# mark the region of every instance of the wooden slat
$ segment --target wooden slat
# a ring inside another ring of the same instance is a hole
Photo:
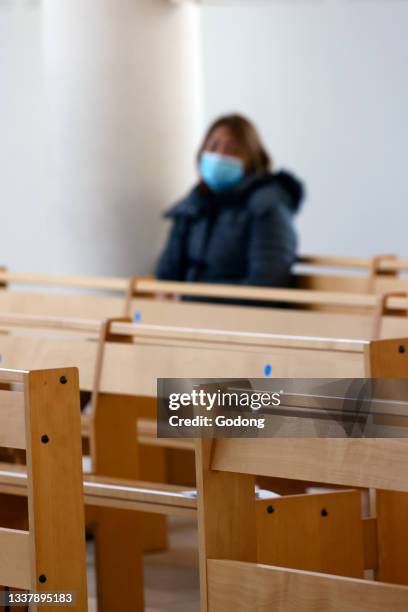
[[[0,528],[0,584],[6,585],[15,588],[30,589],[33,584],[31,579],[30,562],[30,547],[29,532],[23,531]]]
[[[311,337],[326,337],[360,339],[371,339],[373,334],[373,313],[362,314],[358,313],[325,312],[310,310],[267,308],[256,308],[245,306],[233,306],[222,304],[204,304],[195,302],[165,301],[140,298],[131,301],[130,315],[138,318],[140,323],[170,326],[182,325],[186,327],[226,330],[241,330],[249,332],[270,332],[283,335],[292,335],[306,334]],[[408,317],[383,316],[381,328],[382,337],[390,338],[408,335]]]
[[[91,505],[102,505],[106,507],[112,506],[118,508],[149,512],[157,514],[184,516],[195,516],[197,507],[197,500],[189,494],[189,490],[185,487],[154,483],[139,482],[101,477],[88,477],[84,483],[85,502]]]
[[[25,415],[24,396],[23,392],[0,390],[0,447],[20,449],[25,449],[26,445],[25,426]]]
[[[314,255],[306,254],[298,256],[297,263],[315,266],[335,267],[342,268],[371,269],[375,260],[377,260],[377,270],[387,272],[403,271],[408,269],[408,259],[401,259],[394,255],[382,255],[371,257],[346,257],[326,255]]]
[[[71,317],[94,319],[103,319],[108,317],[121,316],[124,312],[125,301],[123,296],[76,294],[41,292],[37,291],[31,293],[9,289],[0,291],[0,312],[5,313],[44,316]]]
[[[369,269],[372,263],[372,258],[344,257],[320,255],[310,255],[307,254],[298,256],[297,263],[306,264],[314,266],[340,267],[363,269]]]
[[[301,335],[292,335],[230,330],[191,328],[180,326],[147,325],[114,322],[111,327],[111,333],[116,335],[131,336],[138,338],[158,338],[166,340],[178,340],[183,341],[187,340],[201,342],[222,342],[258,345],[276,345],[289,344],[307,349],[312,344],[318,348],[331,348],[341,350],[361,350],[366,341],[362,340]],[[74,332],[88,334],[92,337],[97,337],[102,324],[96,321],[67,318],[33,316],[4,314],[0,313],[0,327],[7,329],[18,327],[67,332]]]
[[[341,491],[321,494],[287,496],[257,502],[257,521],[258,563],[359,578],[364,578],[364,564],[363,524],[361,517],[361,495],[359,491]]]
[[[84,495],[86,504],[91,505],[150,512],[171,515],[180,515],[191,516],[195,515],[197,504],[196,498],[190,494],[192,490],[185,487],[158,483],[141,482],[98,476],[87,476],[84,481]],[[2,463],[0,467],[0,493],[5,492],[17,495],[27,495],[27,475],[24,467],[11,465]]]
[[[1,368],[0,371],[0,384],[19,384],[24,382],[24,377],[27,372],[26,370],[5,369]]]
[[[97,343],[86,339],[68,335],[58,336],[44,334],[29,336],[18,335],[12,334],[0,334],[0,352],[2,356],[2,363],[8,367],[23,368],[28,366],[32,369],[39,369],[61,367],[79,367],[81,390],[92,390],[97,347]]]
[[[374,258],[343,257],[319,255],[300,255],[297,259],[298,263],[314,266],[365,269],[370,270],[372,266]],[[400,259],[388,256],[379,256],[378,269],[380,271],[403,271],[408,270],[408,260],[404,259]]]
[[[237,330],[218,330],[175,326],[151,325],[123,323],[112,323],[111,330],[113,334],[133,336],[135,338],[158,338],[165,341],[174,340],[185,341],[221,343],[249,345],[256,346],[290,346],[302,348],[329,349],[343,351],[353,350],[360,353],[367,341],[360,339],[355,339],[300,335],[292,335],[243,331]]]
[[[129,282],[128,278],[112,277],[72,276],[58,276],[43,274],[33,274],[4,271],[0,271],[0,282],[9,283],[14,283],[24,285],[53,286],[110,291],[116,291],[127,292]]]
[[[265,347],[261,350],[242,345],[240,351],[238,346],[219,345],[215,348],[212,344],[195,345],[171,344],[165,345],[164,341],[157,344],[136,343],[132,345],[121,345],[110,343],[106,346],[101,388],[101,392],[151,396],[156,396],[156,378],[176,378],[182,376],[189,378],[219,378],[221,371],[224,378],[242,378],[243,374],[253,378],[264,377],[265,364],[271,364],[274,376],[279,378],[290,377],[364,377],[364,361],[362,352],[311,350],[274,347]]]
[[[315,336],[278,334],[232,330],[193,328],[177,326],[150,325],[114,322],[111,327],[111,333],[120,336],[132,336],[136,338],[144,338],[186,341],[236,344],[280,346],[292,346],[300,348],[319,348],[343,351],[353,350],[358,352],[362,351],[367,341],[360,339],[339,338]],[[18,327],[48,330],[59,332],[72,332],[80,334],[88,334],[93,338],[97,338],[102,323],[95,321],[64,318],[0,314],[0,327],[7,329]]]
[[[55,331],[70,331],[80,333],[86,333],[97,337],[101,323],[94,320],[90,320],[74,318],[49,316],[43,316],[6,313],[0,313],[0,328],[5,329],[16,328],[21,327],[26,329],[37,328]]]
[[[312,305],[341,306],[355,308],[376,308],[378,298],[374,295],[363,294],[351,294],[346,292],[324,291],[311,291],[299,289],[280,289],[260,287],[245,287],[233,285],[221,285],[202,283],[192,283],[169,281],[162,281],[142,279],[137,282],[136,288],[139,293],[152,293],[185,296],[207,297],[292,303]],[[401,298],[394,298],[388,303],[397,309],[407,309],[408,300]]]
[[[264,476],[273,476],[281,478],[289,478],[356,487],[404,491],[408,491],[408,439],[241,439],[237,440],[231,438],[215,440],[212,461],[212,469]]]
[[[408,609],[408,588],[380,583],[310,573],[297,570],[283,569],[241,562],[209,559],[208,565],[209,589],[208,587],[209,612],[251,612],[263,610],[293,612],[404,612]]]

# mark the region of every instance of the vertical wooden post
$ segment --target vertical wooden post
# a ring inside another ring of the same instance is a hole
[[[197,488],[198,496],[199,555],[201,612],[208,612],[207,577],[207,559],[212,558],[256,562],[257,553],[254,476],[236,473],[218,472],[211,470],[211,454],[213,445],[216,441],[205,439],[197,440],[196,455]]]
[[[143,610],[143,550],[164,550],[167,545],[167,524],[165,516],[102,508],[96,508],[95,513],[96,522],[95,533],[95,544],[97,575],[98,607],[100,612],[110,612],[114,608],[122,611]],[[143,473],[140,457],[140,449],[137,438],[137,417],[146,415],[140,414],[138,397],[101,393],[100,389],[106,343],[110,341],[132,342],[132,337],[111,335],[110,327],[115,320],[130,322],[127,318],[107,320],[101,328],[92,400],[91,433],[90,443],[91,447],[92,466],[94,473],[105,476],[135,480],[142,480]],[[164,477],[164,451],[160,449],[161,453],[158,459],[159,480]]]
[[[138,277],[134,276],[129,279],[127,293],[125,298],[124,311],[124,317],[129,318],[132,322],[132,315],[131,308],[132,300],[135,294]]]
[[[379,490],[376,493],[376,504],[378,551],[378,565],[376,575],[377,580],[408,585],[408,493]],[[373,378],[408,379],[408,338],[404,339],[395,339],[379,340],[371,342],[366,350],[366,367],[367,375]]]
[[[95,558],[97,586],[98,612],[144,612],[143,558],[139,528],[141,523],[138,519],[138,512],[109,508],[95,507],[97,520],[95,530]]]
[[[387,304],[389,298],[394,297],[408,298],[408,292],[388,292],[378,296],[378,299],[376,307],[374,311],[372,332],[371,336],[373,340],[381,339],[382,323],[383,316],[398,316],[407,317],[408,312],[389,308]]]
[[[32,559],[34,569],[31,588],[36,591],[75,592],[76,602],[71,609],[77,612],[87,612],[87,600],[85,536],[80,416],[78,372],[76,368],[29,372],[26,376],[26,423],[29,521]],[[49,606],[50,612],[60,610],[61,605]]]
[[[397,272],[392,270],[388,271],[381,270],[381,262],[385,260],[394,261],[398,259],[396,255],[390,254],[383,255],[379,255],[372,258],[370,267],[369,272],[369,293],[378,293],[378,280],[384,277],[397,277]]]

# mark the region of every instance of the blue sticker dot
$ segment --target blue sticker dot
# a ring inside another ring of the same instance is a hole
[[[265,376],[270,376],[272,372],[272,366],[270,364],[266,364],[264,367],[264,372]]]
[[[133,318],[135,322],[137,322],[141,321],[142,317],[142,313],[140,311],[136,311]]]

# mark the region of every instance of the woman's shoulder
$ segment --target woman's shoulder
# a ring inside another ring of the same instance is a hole
[[[305,194],[305,189],[302,181],[293,174],[287,171],[283,170],[276,173],[270,173],[259,179],[255,183],[249,194],[248,206],[253,214],[262,214],[280,207],[286,212],[292,214],[296,214],[299,210]]]

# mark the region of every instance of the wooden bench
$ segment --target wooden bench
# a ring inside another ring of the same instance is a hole
[[[136,396],[156,397],[155,377],[219,377],[222,370],[224,377],[265,376],[265,364],[273,363],[274,375],[279,377],[292,376],[362,376],[364,372],[364,349],[368,342],[306,338],[288,338],[264,334],[234,334],[142,326],[113,321],[103,332],[103,352],[98,351],[96,339],[100,326],[93,322],[62,321],[19,318],[21,334],[6,334],[1,340],[4,360],[34,359],[38,363],[60,360],[76,361],[79,365],[81,375],[91,386],[98,354],[102,358],[98,381],[98,397],[91,427],[94,433],[95,465],[104,467],[97,473],[116,477],[117,473],[108,473],[119,465],[134,466],[136,457],[129,456],[129,447],[136,449],[135,422],[141,412]],[[137,536],[134,520],[130,516],[127,528]],[[118,569],[125,558],[119,555],[117,559]],[[115,342],[120,336],[132,342]],[[135,542],[126,532],[125,542]],[[9,331],[14,327],[9,322],[6,327]],[[105,550],[105,555],[112,545],[111,541]],[[93,364],[90,373],[88,364]]]
[[[331,610],[346,612],[354,609],[363,612],[402,612],[408,608],[408,588],[397,584],[408,584],[406,543],[408,532],[406,505],[394,516],[398,503],[408,498],[408,439],[236,439],[198,440],[196,451],[200,558],[201,612],[251,612],[256,609],[281,610],[288,612],[313,612]],[[262,522],[254,494],[254,479],[257,475],[282,479],[290,478],[338,485],[358,489],[317,495],[283,497],[266,502]],[[408,371],[408,356],[397,349],[406,343],[391,341],[379,341],[366,346],[367,362],[373,370],[384,361],[395,364],[388,369],[393,376]],[[378,496],[376,515],[365,517],[361,514],[360,488],[374,489]],[[395,584],[386,584],[363,579],[365,569],[374,570],[377,579]],[[271,542],[266,566],[263,543],[266,538]]]
[[[292,290],[263,287],[250,287],[162,282],[147,278],[56,276],[40,274],[23,274],[0,269],[0,311],[24,314],[50,316],[66,316],[96,319],[129,315],[143,322],[177,324],[176,319],[171,319],[157,305],[146,308],[146,294],[151,298],[162,295],[177,297],[188,295],[199,297],[210,297],[253,301],[288,302],[298,308],[348,310],[351,304],[355,310],[357,303],[350,304],[350,299],[342,293],[384,293],[408,291],[408,280],[397,275],[401,272],[408,270],[408,262],[384,256],[370,259],[317,257],[300,257],[299,262],[311,266],[322,266],[349,269],[365,270],[369,276],[362,278],[352,276],[338,277],[340,281],[320,275],[299,276],[298,289]],[[258,330],[270,329],[271,322],[268,318],[268,309],[257,309],[255,318],[251,312],[246,313],[241,306],[239,315],[245,317],[242,325],[234,328]],[[369,311],[375,303],[360,296],[362,313]],[[215,310],[211,319],[205,317],[206,325],[211,328],[214,323],[219,327]],[[225,316],[221,324],[223,328],[229,329],[231,317]],[[152,319],[150,308],[154,312],[159,308],[159,315],[165,319]],[[28,293],[20,287],[33,286],[35,290]],[[224,307],[219,313],[227,314]],[[286,329],[280,333],[291,333]],[[200,311],[196,310],[196,315],[200,316]],[[314,290],[306,291],[301,288]]]
[[[140,397],[154,401],[156,394],[156,379],[160,377],[218,377],[222,371],[224,377],[255,377],[338,376],[364,376],[364,347],[368,341],[298,336],[202,330],[156,326],[137,325],[125,322],[109,322],[102,325],[98,322],[0,316],[0,328],[9,333],[0,335],[0,351],[4,364],[17,367],[28,361],[40,367],[65,363],[78,365],[82,389],[95,392],[91,414],[83,417],[83,432],[89,432],[92,438],[91,452],[93,456],[95,473],[116,477],[152,479],[138,473],[134,431],[136,418],[146,419],[146,401],[140,402]],[[145,425],[144,436],[151,437],[152,428]],[[115,430],[111,431],[112,414],[115,414]],[[401,325],[407,325],[402,318]]]
[[[73,368],[29,371],[0,370],[0,383],[12,386],[12,390],[0,390],[0,448],[25,449],[27,458],[27,468],[25,484],[28,501],[28,530],[14,529],[2,526],[0,530],[0,584],[40,592],[73,592],[75,597],[75,602],[71,609],[81,612],[87,611],[86,567],[80,434],[78,372]],[[49,607],[50,610],[59,610],[61,606],[56,604]],[[3,502],[0,508],[0,518],[4,518]]]
[[[79,366],[81,389],[96,391],[89,422],[93,471],[96,475],[135,480],[160,481],[160,478],[148,478],[153,468],[156,476],[162,470],[162,481],[165,477],[166,449],[155,448],[154,462],[141,453],[136,436],[136,418],[149,416],[140,397],[149,398],[151,404],[156,396],[156,376],[219,376],[221,363],[226,376],[262,375],[271,350],[280,352],[281,339],[259,334],[255,337],[237,334],[203,333],[169,329],[145,328],[127,323],[113,322],[102,326],[97,322],[21,317],[2,318],[1,328],[9,333],[0,334],[0,351],[4,364],[16,367],[23,363],[36,367],[66,364]],[[140,546],[139,523],[132,512],[99,507],[91,518],[96,524],[96,549],[98,596],[102,610],[110,610],[118,601],[118,584],[121,597],[121,609],[125,611],[129,601],[141,601],[142,567],[136,556]],[[183,461],[183,468],[190,479],[184,483],[189,485],[194,477],[194,458],[190,451],[190,462]],[[302,340],[294,340],[292,349],[299,345],[300,353],[305,355],[304,364],[310,367],[310,358]],[[352,359],[356,345],[338,342],[340,357],[350,348]],[[311,355],[320,354],[312,341],[313,348]],[[142,517],[145,534],[149,523]],[[321,366],[327,361],[324,355],[320,361]],[[317,346],[322,349],[328,344],[324,342]],[[218,361],[212,358],[215,348]]]
[[[94,473],[125,478],[155,480],[156,476],[145,469],[146,462],[137,459],[139,450],[134,434],[136,418],[151,417],[156,395],[156,377],[202,376],[217,377],[221,371],[227,377],[240,377],[244,374],[252,377],[277,376],[362,376],[364,372],[363,341],[334,340],[304,337],[290,337],[268,334],[230,333],[136,325],[118,322],[109,323],[109,338],[105,337],[108,323],[101,329],[97,323],[62,320],[22,318],[3,319],[2,325],[14,332],[1,337],[0,348],[5,363],[16,366],[29,358],[38,364],[76,363],[80,368],[81,388],[95,392],[92,414],[83,417],[83,431],[92,437],[91,451]],[[147,463],[151,469],[155,464],[160,480],[165,478],[167,452]],[[188,485],[194,484],[192,460],[185,457],[186,448],[182,464],[187,478],[176,481]],[[154,436],[154,425],[150,424],[142,433],[145,441],[156,447],[166,445]],[[33,326],[30,334],[17,334],[16,321],[20,325]],[[101,351],[96,341],[98,333],[101,333]],[[112,414],[115,418],[115,429],[112,428]],[[124,344],[117,339],[128,340]]]
[[[65,368],[60,370],[21,372],[6,370],[0,370],[0,382],[7,385],[24,383],[26,398],[22,392],[0,390],[0,448],[24,449],[27,434],[27,467],[6,463],[0,464],[0,519],[17,523],[25,521],[25,505],[14,501],[28,496],[30,532],[0,528],[0,582],[11,587],[38,589],[39,581],[47,591],[76,591],[81,587],[84,592],[78,594],[75,610],[87,611],[86,592],[85,534],[83,500],[98,522],[99,535],[98,544],[103,550],[118,551],[112,544],[112,539],[124,540],[133,545],[132,558],[127,557],[127,566],[120,556],[99,559],[100,602],[97,609],[101,612],[111,610],[117,605],[124,611],[143,610],[143,585],[137,580],[141,558],[139,520],[142,512],[162,516],[189,516],[195,512],[196,502],[186,494],[186,488],[88,475],[85,481],[82,494],[81,438],[79,412],[79,391],[77,369]],[[26,434],[24,427],[24,398],[30,422]],[[113,581],[115,564],[121,568],[122,576]],[[32,567],[28,554],[32,547],[36,550]],[[133,590],[129,594],[128,581],[129,573],[134,583]],[[27,558],[20,559],[20,553],[27,552]],[[120,534],[127,522],[128,531]],[[123,574],[124,566],[129,571]],[[102,589],[102,580],[107,586]],[[122,588],[123,594],[116,592]]]

